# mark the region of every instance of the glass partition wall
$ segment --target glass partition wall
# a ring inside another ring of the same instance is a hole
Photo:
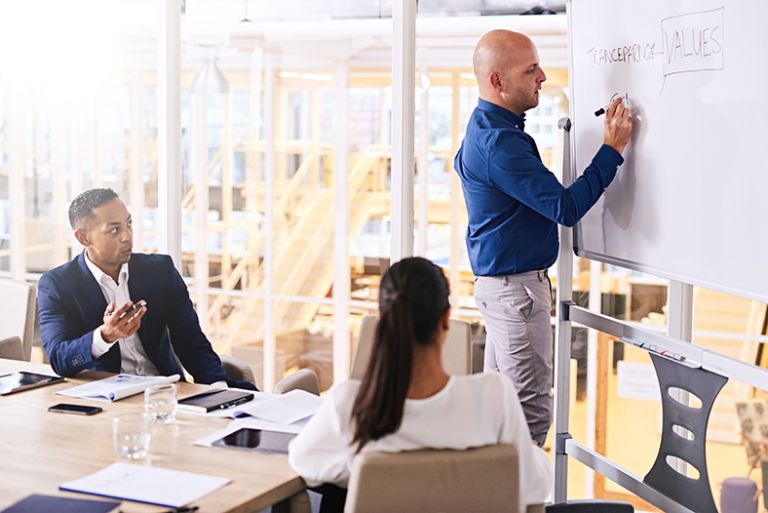
[[[78,251],[67,220],[67,207],[74,195],[90,187],[112,187],[133,210],[135,237],[138,247],[154,247],[154,214],[157,204],[156,129],[154,64],[156,60],[156,7],[153,2],[77,1],[70,4],[52,1],[34,0],[29,2],[4,3],[0,8],[0,273],[6,277],[35,279],[40,273],[67,260]]]
[[[392,222],[392,24],[390,3],[373,13],[358,13],[356,18],[321,19],[315,14],[287,22],[276,12],[248,12],[249,2],[187,1],[181,19],[181,206],[181,269],[204,329],[218,352],[238,357],[253,365],[260,386],[268,389],[285,374],[305,366],[318,372],[322,389],[347,376],[362,315],[375,312],[379,280],[390,261]],[[160,207],[167,199],[158,197],[158,123],[157,64],[160,1],[75,1],[95,17],[79,16],[53,2],[37,0],[27,10],[2,8],[5,28],[0,68],[0,224],[0,274],[31,280],[82,251],[68,228],[65,211],[74,195],[90,187],[112,187],[134,214],[134,251],[155,253],[160,247]],[[451,281],[456,314],[474,323],[482,340],[481,320],[474,307],[472,279],[465,248],[466,211],[452,161],[478,94],[471,68],[471,51],[479,35],[492,28],[519,24],[545,47],[542,57],[550,78],[539,109],[530,115],[544,154],[556,170],[560,143],[554,132],[557,118],[567,111],[563,20],[560,15],[539,24],[516,17],[445,17],[425,3],[418,14],[414,218],[415,252],[443,265]],[[36,25],[35,11],[59,12],[59,20]],[[15,51],[20,41],[31,46],[33,53]],[[49,36],[67,41],[55,45]]]

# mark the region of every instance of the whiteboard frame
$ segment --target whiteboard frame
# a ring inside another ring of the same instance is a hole
[[[629,490],[654,505],[670,513],[689,513],[688,509],[645,484],[640,477],[625,471],[622,467],[572,439],[569,430],[569,391],[570,369],[569,365],[572,323],[618,336],[622,342],[637,345],[639,341],[654,342],[658,348],[680,352],[688,357],[689,364],[768,391],[768,370],[700,348],[677,336],[666,336],[573,304],[571,300],[574,255],[667,278],[681,283],[688,288],[694,284],[767,303],[767,296],[693,278],[689,276],[618,258],[578,249],[581,227],[579,222],[572,230],[560,225],[560,245],[557,265],[558,275],[557,327],[555,350],[554,451],[553,458],[554,473],[553,496],[555,503],[567,500],[567,473],[569,456]],[[563,185],[569,186],[576,177],[575,146],[575,132],[566,128],[563,147]],[[575,101],[573,83],[572,5],[576,0],[567,0],[570,109],[572,114]],[[677,335],[683,335],[683,323],[690,327],[691,316],[680,308],[672,308],[669,325],[680,324]],[[562,128],[573,124],[560,122]]]
[[[583,221],[579,221],[573,228],[573,249],[575,254],[580,257],[584,257],[604,263],[614,265],[664,278],[710,289],[768,304],[768,293],[760,293],[694,277],[686,273],[646,264],[642,262],[628,260],[584,249],[581,242],[583,238]],[[569,175],[569,183],[571,183],[578,177],[577,173],[582,170],[577,169],[576,154],[576,124],[579,120],[574,121],[575,104],[577,100],[574,89],[574,50],[572,42],[572,6],[580,0],[567,0],[567,38],[569,62],[569,117],[573,124],[570,140],[572,160],[569,168],[565,170]]]

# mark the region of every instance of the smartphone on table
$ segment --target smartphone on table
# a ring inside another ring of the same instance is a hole
[[[48,408],[49,412],[78,414],[81,415],[93,415],[103,411],[102,407],[75,404],[59,403]]]

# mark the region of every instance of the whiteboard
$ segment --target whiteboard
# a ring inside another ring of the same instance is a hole
[[[573,235],[577,255],[768,302],[768,132],[768,0],[572,0],[568,3],[573,172],[581,174],[602,142],[604,117],[596,117],[593,111],[606,104],[614,93],[630,96],[635,123],[632,141],[624,152],[625,162],[602,198],[579,223]]]

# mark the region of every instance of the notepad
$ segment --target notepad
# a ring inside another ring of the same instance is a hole
[[[179,508],[199,499],[231,482],[229,478],[166,469],[155,467],[118,462],[83,478],[60,485],[61,490],[85,493],[175,508]]]
[[[175,374],[170,376],[139,376],[127,374],[121,374],[107,378],[90,382],[57,392],[56,394],[84,399],[90,399],[102,401],[116,401],[135,394],[142,393],[145,389],[158,384],[175,382],[179,380],[179,375]]]
[[[59,496],[40,495],[35,494],[27,497],[15,503],[1,512],[2,513],[107,513],[112,511],[120,505],[120,502],[77,499]]]
[[[177,406],[178,410],[202,413],[206,413],[214,410],[230,408],[253,400],[255,394],[246,392],[242,392],[231,390],[216,390],[195,395],[179,400]]]

